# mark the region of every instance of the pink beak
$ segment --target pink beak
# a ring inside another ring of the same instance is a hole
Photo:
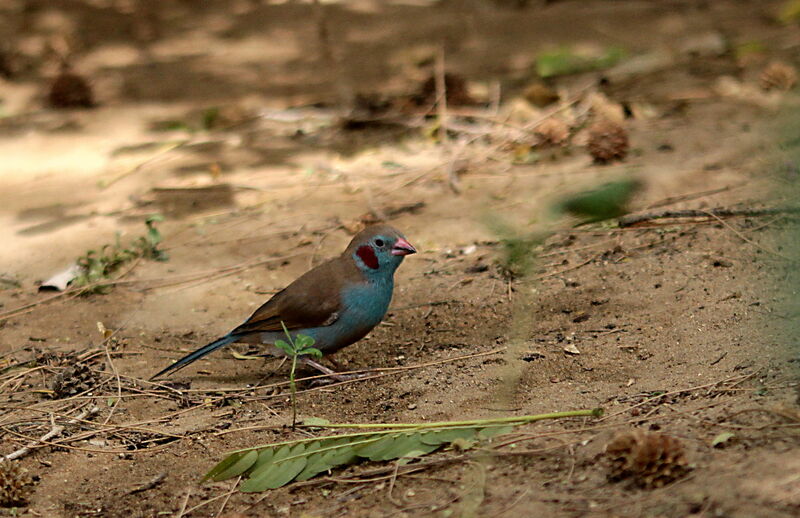
[[[391,251],[391,255],[402,256],[413,254],[417,252],[417,251],[408,241],[403,238],[399,238],[394,245]]]

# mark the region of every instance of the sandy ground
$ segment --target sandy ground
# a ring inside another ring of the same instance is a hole
[[[0,454],[12,453],[60,422],[65,432],[16,461],[36,479],[27,505],[0,513],[28,516],[634,516],[790,517],[800,512],[796,352],[787,336],[790,271],[784,252],[791,221],[785,215],[670,221],[629,228],[600,224],[578,227],[546,210],[560,195],[632,174],[644,182],[630,210],[745,208],[786,205],[788,192],[775,182],[779,121],[797,101],[793,95],[759,90],[758,73],[770,59],[792,60],[800,32],[771,18],[781,2],[559,2],[513,9],[483,2],[331,3],[325,12],[337,73],[319,41],[315,9],[303,2],[166,2],[162,5],[67,1],[10,3],[0,13],[18,48],[12,77],[0,81],[3,115],[0,121],[0,268]],[[255,495],[232,492],[234,481],[200,484],[198,479],[230,450],[296,437],[286,387],[287,367],[261,360],[240,360],[224,349],[178,373],[173,390],[143,381],[170,361],[228,331],[271,295],[319,261],[340,253],[364,217],[386,216],[420,250],[399,269],[392,309],[369,337],[335,355],[344,369],[399,368],[370,379],[326,386],[300,382],[299,414],[344,422],[426,422],[603,407],[606,417],[549,422],[522,427],[525,441],[472,461],[445,463],[410,474],[357,477],[386,464],[362,463],[306,484]],[[515,163],[510,149],[476,138],[460,151],[466,165],[456,194],[447,181],[451,156],[423,127],[386,125],[343,130],[332,107],[346,93],[397,95],[414,91],[427,73],[417,64],[435,54],[443,40],[448,69],[466,78],[478,98],[501,85],[501,109],[528,120],[547,112],[513,110],[530,79],[537,51],[562,44],[626,47],[632,56],[658,52],[671,56],[665,65],[601,82],[601,71],[560,78],[553,85],[568,97],[595,88],[629,109],[630,156],[620,165],[595,165],[578,141],[567,149],[544,150],[537,163]],[[142,260],[122,268],[121,282],[107,295],[53,297],[36,286],[92,248],[142,235],[146,215],[159,212],[167,262]],[[692,472],[666,487],[646,490],[610,480],[602,451],[613,435],[636,429],[665,433],[682,442]],[[95,109],[58,111],[43,106],[46,81],[58,68],[44,47],[54,36],[67,34],[74,68],[91,79],[99,105]],[[490,222],[498,218],[547,235],[528,276],[509,280],[498,267],[503,250]],[[80,395],[51,399],[52,380],[78,361],[98,374],[75,380]],[[765,49],[744,61],[717,42],[732,46],[766,41]],[[222,122],[205,130],[201,120],[213,106]],[[79,422],[69,421],[95,404],[100,409]],[[724,431],[735,436],[717,448],[711,442]],[[105,343],[97,322],[117,333]]]

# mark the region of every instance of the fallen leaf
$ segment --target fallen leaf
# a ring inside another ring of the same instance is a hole
[[[712,441],[711,446],[717,448],[721,448],[732,439],[733,439],[737,436],[731,432],[722,432],[715,437]]]

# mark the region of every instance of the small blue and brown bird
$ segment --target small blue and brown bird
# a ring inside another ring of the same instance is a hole
[[[285,339],[284,324],[294,338],[298,334],[310,336],[315,342],[314,347],[325,353],[331,353],[356,342],[368,334],[385,316],[392,298],[394,282],[394,273],[406,255],[413,254],[417,251],[399,231],[388,225],[375,225],[366,228],[354,237],[342,255],[321,264],[310,270],[275,295],[259,308],[242,324],[224,336],[191,353],[154,375],[151,379],[177,371],[204,356],[230,343],[274,344],[277,339]],[[327,374],[335,374],[332,370],[306,357],[300,359]],[[269,355],[280,356],[284,353],[273,345],[268,351]]]

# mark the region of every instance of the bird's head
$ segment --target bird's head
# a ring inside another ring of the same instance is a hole
[[[349,244],[345,253],[351,256],[360,270],[371,276],[378,274],[392,274],[400,264],[405,256],[416,253],[416,249],[411,245],[399,231],[388,225],[374,225],[366,228],[356,235]]]

